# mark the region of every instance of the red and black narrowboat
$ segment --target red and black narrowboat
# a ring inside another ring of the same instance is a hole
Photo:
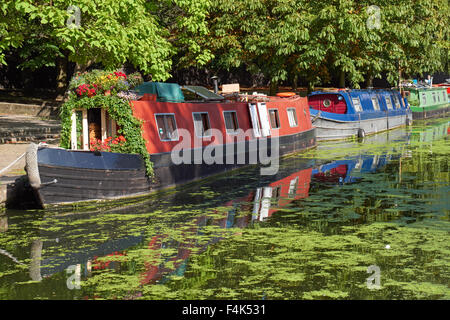
[[[182,184],[247,165],[262,165],[260,174],[269,175],[277,173],[278,157],[316,146],[315,129],[311,123],[307,98],[292,94],[270,97],[263,95],[236,95],[230,100],[203,87],[193,86],[180,87],[176,84],[149,82],[136,88],[139,98],[129,102],[134,116],[142,122],[141,130],[153,167],[153,176],[149,177],[141,155],[98,151],[91,151],[90,134],[96,134],[103,140],[116,134],[119,129],[116,123],[104,108],[93,108],[85,110],[73,110],[72,125],[72,141],[70,149],[31,145],[28,151],[26,168],[30,183],[41,205],[105,199],[114,199],[148,193],[163,188]],[[83,134],[80,142],[75,131],[80,127]]]

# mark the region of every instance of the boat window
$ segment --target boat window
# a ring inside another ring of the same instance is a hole
[[[102,131],[103,139],[104,139],[108,137],[112,137],[116,136],[118,128],[117,125],[116,121],[111,117],[107,111],[104,111],[104,129],[102,124]]]
[[[421,93],[421,103],[422,105],[426,105],[427,102],[426,93],[422,92],[424,93]]]
[[[274,129],[280,128],[280,123],[278,111],[277,109],[269,109],[269,115],[271,126]]]
[[[211,132],[207,130],[211,128],[210,126],[209,117],[207,112],[194,112],[193,115],[194,124],[195,132],[198,137],[207,137],[211,136]]]
[[[237,115],[236,111],[225,111],[223,112],[224,116],[226,129],[227,133],[235,133],[235,132],[239,127],[237,119]]]
[[[391,98],[388,96],[389,97],[385,97],[386,104],[388,109],[393,109]]]
[[[380,110],[379,102],[378,101],[377,97],[373,97],[371,98],[374,110]]]
[[[298,120],[295,108],[288,108],[287,111],[288,118],[290,127],[297,127],[298,125]]]
[[[432,92],[433,102],[436,103],[437,101],[436,102],[436,97],[435,92]]]
[[[362,108],[361,103],[359,97],[353,97],[352,100],[354,107],[356,112],[362,112]]]
[[[175,115],[173,114],[155,114],[155,115],[157,126],[158,131],[161,141],[167,141],[178,140],[178,134],[175,119]]]
[[[401,107],[399,99],[397,95],[392,96],[394,97],[395,108],[400,109]]]
[[[443,98],[443,102],[445,102],[447,97],[446,98],[446,93],[444,90],[442,93]]]
[[[440,96],[437,92],[436,94],[438,103],[439,101],[440,103]]]

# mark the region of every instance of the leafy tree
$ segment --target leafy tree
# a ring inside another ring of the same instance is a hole
[[[213,0],[211,12],[209,17],[210,29],[210,37],[206,39],[200,39],[203,45],[209,47],[216,57],[214,62],[220,68],[228,69],[235,68],[245,65],[251,72],[261,72],[269,79],[275,88],[278,82],[288,80],[289,70],[292,66],[298,52],[302,47],[303,42],[309,39],[309,16],[303,14],[302,1],[270,0],[222,0]]]
[[[175,36],[180,35],[181,44],[186,52],[192,51],[200,62],[209,56],[202,57],[202,53],[189,39],[189,34],[204,33],[206,27],[202,22],[202,13],[207,6],[207,1],[200,1],[201,5],[194,5],[197,1],[189,0],[163,1],[168,6],[178,6],[182,12],[176,17],[176,33],[162,26],[155,10],[158,1],[130,0],[81,0],[77,1],[65,0],[42,1],[24,0],[5,0],[0,6],[0,33],[2,37],[0,41],[0,63],[5,63],[4,56],[8,49],[17,48],[20,56],[23,60],[21,67],[25,69],[37,69],[43,66],[56,66],[59,70],[60,87],[66,87],[67,61],[75,62],[81,68],[94,64],[99,64],[108,69],[116,68],[128,62],[146,74],[151,74],[154,80],[164,80],[168,78],[172,65],[172,58],[177,48]]]
[[[12,49],[18,52],[23,62],[21,68],[35,69],[45,66],[58,66],[60,85],[65,83],[67,61],[74,62],[81,68],[95,63],[107,68],[116,68],[128,62],[157,81],[167,79],[171,70],[192,66],[211,67],[228,70],[241,67],[255,73],[262,73],[271,81],[273,92],[279,83],[291,80],[295,84],[299,78],[307,80],[311,87],[328,82],[336,75],[340,75],[340,86],[350,85],[357,87],[366,80],[366,85],[371,85],[371,80],[384,74],[393,85],[398,82],[400,76],[429,73],[449,67],[449,25],[450,15],[448,2],[439,0],[400,0],[395,2],[384,0],[199,0],[77,0],[4,0],[0,5],[0,64],[5,62],[5,53]],[[80,22],[76,25],[76,12],[68,9],[75,5],[80,11]]]
[[[398,82],[400,74],[411,75],[430,73],[444,69],[446,59],[448,62],[449,37],[448,39],[449,27],[448,22],[450,18],[448,3],[434,0],[429,0],[409,1],[403,0],[395,3],[384,3],[382,8],[383,20],[382,37],[383,41],[380,44],[383,53],[382,57],[384,64],[384,71],[386,71],[388,80],[392,83]]]
[[[386,73],[389,81],[393,84],[397,82],[401,71],[405,74],[431,72],[441,69],[448,59],[448,28],[449,14],[448,5],[436,0],[402,0],[395,2],[383,0],[368,1],[342,0],[326,0],[322,1],[304,0],[213,0],[209,18],[210,28],[210,37],[206,40],[200,39],[216,56],[214,65],[227,69],[244,65],[252,71],[260,70],[275,84],[290,78],[295,80],[300,77],[308,80],[311,88],[319,83],[328,82],[333,75],[340,74],[340,86],[346,86],[345,79],[356,88],[367,79],[366,85],[371,85],[371,80]]]
[[[200,46],[196,38],[207,38],[209,29],[206,18],[211,7],[211,0],[154,0],[147,2],[147,8],[158,20],[159,24],[169,32],[169,41],[175,47],[176,53],[175,61],[177,69],[192,66],[202,66],[209,62],[213,57],[209,49],[203,46]]]

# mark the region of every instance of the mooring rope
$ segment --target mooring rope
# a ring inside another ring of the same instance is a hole
[[[313,123],[320,117],[321,113],[320,109],[318,113],[311,121]]]
[[[4,174],[5,173],[13,166],[19,161],[26,155],[26,152],[24,153],[10,164],[6,167],[4,169],[0,170],[0,175]]]
[[[25,152],[10,164],[6,167],[0,170],[0,176],[5,173],[13,166],[19,161],[26,155],[26,152]],[[43,145],[47,145],[46,143],[42,142],[41,141],[38,145],[38,147]]]

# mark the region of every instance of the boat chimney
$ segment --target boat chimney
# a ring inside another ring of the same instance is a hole
[[[212,76],[214,77],[211,77],[212,82],[213,80],[214,86],[214,93],[216,93],[217,95],[218,91],[218,77],[216,76]]]

